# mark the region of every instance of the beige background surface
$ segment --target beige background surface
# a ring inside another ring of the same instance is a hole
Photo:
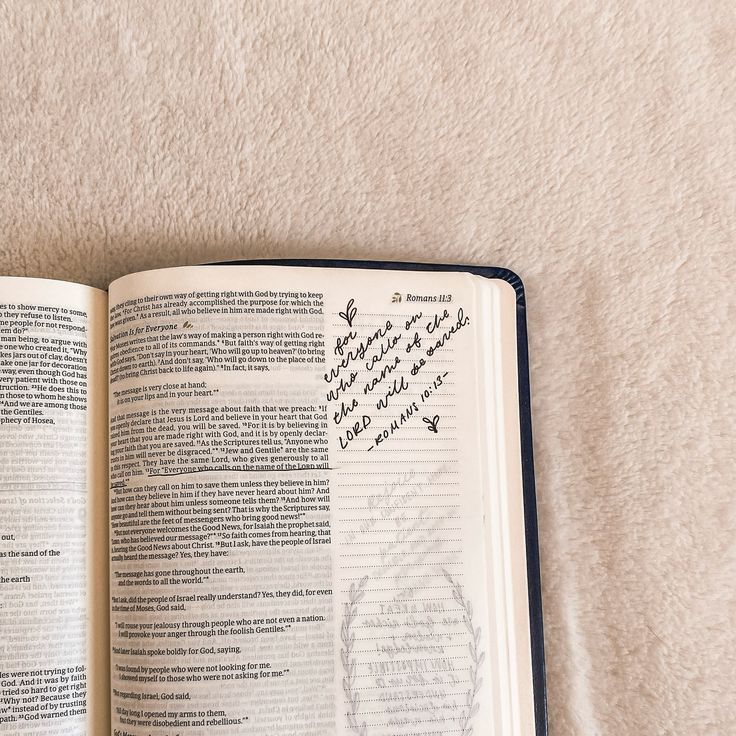
[[[527,285],[547,652],[551,734],[736,734],[736,484],[734,480],[736,209],[736,6],[729,0],[548,0],[532,2],[301,2],[232,4],[207,2],[63,3],[0,1],[0,272],[77,280],[100,286],[128,271],[236,257],[306,256],[403,259],[498,264],[517,270]]]

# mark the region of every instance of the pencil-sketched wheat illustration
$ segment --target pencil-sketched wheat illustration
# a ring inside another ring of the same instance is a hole
[[[358,719],[359,715],[360,695],[355,686],[355,675],[356,663],[353,651],[355,640],[355,635],[353,629],[353,622],[357,615],[357,605],[363,599],[368,576],[364,576],[357,584],[351,582],[348,601],[344,606],[344,615],[341,627],[341,638],[342,642],[341,657],[344,674],[342,684],[347,702],[347,719],[351,731],[359,736],[367,736],[367,726],[364,720],[361,724]]]
[[[344,605],[344,613],[341,628],[341,638],[342,646],[340,651],[343,670],[342,684],[347,706],[346,717],[351,732],[357,736],[369,736],[368,726],[364,718],[360,718],[360,695],[356,683],[356,673],[357,663],[354,650],[355,643],[354,622],[358,614],[358,605],[365,596],[365,589],[369,576],[364,576],[356,583],[351,583],[348,600]],[[465,696],[465,703],[458,719],[460,727],[460,736],[473,736],[473,719],[480,709],[478,694],[483,681],[480,673],[481,667],[485,659],[485,654],[481,649],[481,628],[473,625],[473,605],[465,596],[462,587],[445,569],[441,568],[442,573],[450,585],[453,597],[463,612],[463,622],[470,635],[468,647],[470,660],[469,673],[469,686]]]
[[[485,659],[485,653],[480,650],[481,631],[480,627],[473,627],[473,610],[472,603],[465,598],[461,585],[444,569],[442,569],[443,575],[451,586],[454,599],[463,610],[463,617],[464,623],[470,635],[469,650],[471,663],[469,669],[469,688],[466,694],[465,706],[461,720],[461,736],[471,736],[473,732],[472,720],[479,710],[480,705],[477,699],[478,692],[482,684],[482,678],[480,674],[480,669]]]

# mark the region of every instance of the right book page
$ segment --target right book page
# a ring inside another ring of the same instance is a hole
[[[534,733],[517,392],[514,291],[507,283],[463,273],[250,266],[182,268],[132,275],[110,285],[112,719],[121,734],[209,733],[406,735],[427,734],[529,734]]]

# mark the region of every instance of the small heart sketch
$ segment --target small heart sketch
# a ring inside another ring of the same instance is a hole
[[[427,429],[431,432],[438,433],[438,425],[440,417],[436,415],[430,419],[427,417],[423,417],[423,421],[428,425]]]
[[[350,299],[347,304],[345,311],[342,311],[338,313],[347,323],[349,327],[352,327],[353,321],[357,313],[357,309],[354,305],[354,299]]]

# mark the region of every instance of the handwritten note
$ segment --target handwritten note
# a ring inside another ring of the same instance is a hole
[[[451,314],[447,309],[431,314],[418,312],[403,318],[386,319],[377,324],[368,324],[362,330],[358,325],[359,311],[354,299],[350,299],[344,311],[338,312],[345,324],[345,330],[335,340],[332,352],[335,360],[323,377],[327,386],[326,399],[333,405],[332,421],[339,430],[338,437],[340,448],[345,451],[359,438],[367,441],[366,451],[371,451],[395,436],[421,416],[430,432],[439,434],[440,414],[425,414],[451,374],[441,357],[457,333],[470,324],[470,319],[461,307]],[[378,428],[376,419],[386,417],[385,426]]]

